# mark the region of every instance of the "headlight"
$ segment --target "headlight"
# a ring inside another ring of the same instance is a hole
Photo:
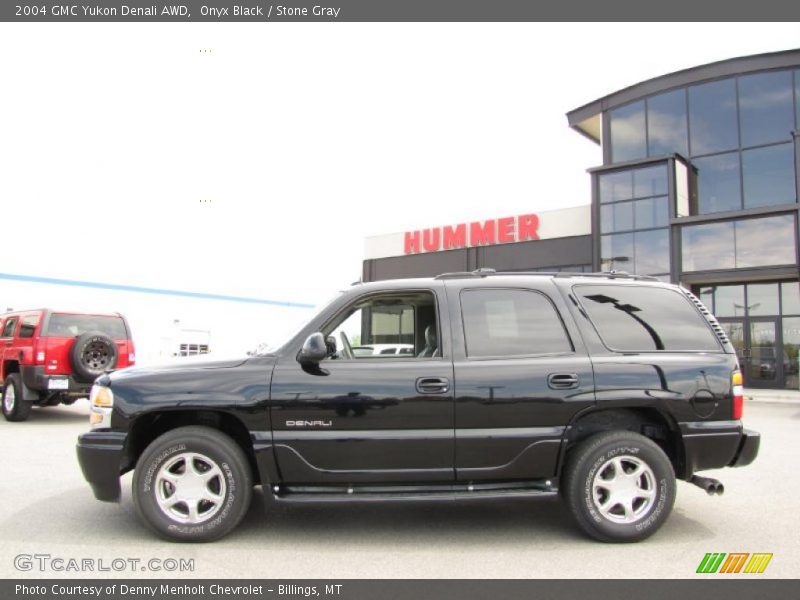
[[[89,399],[91,408],[90,419],[90,424],[91,428],[110,428],[111,414],[114,400],[112,391],[109,387],[98,385],[97,384],[92,386]]]

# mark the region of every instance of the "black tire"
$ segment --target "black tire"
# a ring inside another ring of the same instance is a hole
[[[106,371],[115,368],[118,361],[118,350],[113,340],[103,333],[95,331],[83,333],[77,337],[70,350],[69,355],[71,365],[77,379],[82,382],[92,382]]]
[[[9,374],[5,379],[2,394],[2,413],[6,420],[18,422],[26,420],[30,414],[32,403],[23,398],[23,389],[22,382],[18,374]]]
[[[184,542],[206,542],[221,538],[235,528],[244,516],[251,501],[253,481],[249,463],[242,449],[228,436],[212,428],[200,426],[187,426],[175,429],[160,436],[149,445],[138,460],[133,478],[132,494],[137,513],[147,526],[166,539]],[[219,472],[211,481],[203,484],[204,491],[219,495],[219,502],[200,501],[194,502],[198,517],[206,519],[192,523],[185,521],[190,518],[188,503],[174,500],[181,492],[178,485],[172,485],[161,475],[182,477],[189,467],[187,460],[192,460],[194,476],[201,477],[216,467]],[[161,505],[175,502],[169,513]],[[190,454],[202,457],[198,459],[185,458]],[[196,473],[204,467],[210,467],[207,471]]]
[[[569,453],[563,476],[562,495],[579,526],[591,537],[604,542],[633,542],[643,540],[657,531],[667,519],[672,509],[676,493],[675,474],[670,460],[659,446],[642,435],[627,431],[614,431],[597,434],[581,442]],[[623,478],[618,484],[614,484],[618,467],[623,469]],[[624,508],[629,493],[632,497],[629,507]]]

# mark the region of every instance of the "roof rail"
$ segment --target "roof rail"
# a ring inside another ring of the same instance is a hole
[[[631,274],[623,271],[589,272],[545,271],[499,271],[489,268],[481,268],[474,271],[466,272],[455,272],[440,274],[434,278],[438,280],[447,279],[478,278],[484,278],[490,276],[538,276],[560,278],[584,277],[614,279],[625,279],[651,281],[661,281],[657,278],[652,276]]]

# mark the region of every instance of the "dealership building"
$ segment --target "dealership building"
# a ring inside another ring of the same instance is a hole
[[[442,224],[425,229],[367,238],[363,275],[365,281],[488,268],[517,271],[624,271],[678,283],[695,292],[712,309],[737,349],[748,387],[798,389],[798,350],[800,346],[800,305],[798,231],[798,131],[800,127],[800,49],[731,59],[668,74],[627,87],[567,113],[569,126],[602,148],[603,164],[588,169],[592,191],[591,204],[567,209],[492,218],[475,222]]]

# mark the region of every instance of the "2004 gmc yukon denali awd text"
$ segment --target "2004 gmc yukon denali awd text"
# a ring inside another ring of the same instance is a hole
[[[712,494],[723,492],[719,481],[696,476],[697,471],[750,464],[758,454],[759,434],[742,428],[742,383],[734,350],[712,315],[688,291],[650,279],[616,274],[504,274],[485,270],[420,279],[354,285],[325,307],[291,339],[271,352],[236,361],[153,368],[128,368],[98,378],[91,392],[92,430],[79,438],[77,449],[82,470],[99,500],[119,500],[120,475],[134,468],[133,497],[139,517],[157,534],[180,541],[208,541],[230,532],[246,513],[254,484],[281,502],[465,499],[561,494],[580,528],[601,541],[639,541],[654,533],[668,517],[676,495],[676,479],[691,481]],[[414,345],[410,354],[358,354],[352,348],[370,344]]]

